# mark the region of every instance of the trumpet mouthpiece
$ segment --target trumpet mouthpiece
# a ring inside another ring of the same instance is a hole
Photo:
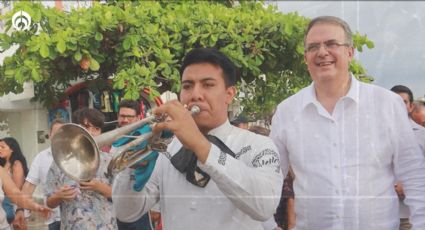
[[[201,111],[199,106],[195,105],[191,107],[190,111],[192,115],[194,115],[200,112]]]

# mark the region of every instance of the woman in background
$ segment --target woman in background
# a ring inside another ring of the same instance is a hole
[[[35,202],[27,196],[24,195],[17,187],[13,181],[8,174],[8,172],[2,167],[0,167],[0,203],[2,198],[5,194],[10,197],[11,201],[16,204],[20,207],[34,211],[39,212],[43,218],[47,218],[50,214],[50,209]],[[10,226],[6,218],[6,214],[3,208],[0,208],[0,230],[11,230]]]
[[[16,139],[11,137],[7,137],[0,140],[0,164],[10,176],[15,184],[20,191],[25,181],[25,178],[28,172],[28,169],[26,160]],[[5,210],[8,223],[12,223],[15,218],[15,210],[13,206],[10,201],[9,197],[5,197],[2,203],[3,209]]]

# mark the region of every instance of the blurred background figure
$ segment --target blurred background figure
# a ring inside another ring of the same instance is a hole
[[[243,115],[241,114],[239,115],[230,121],[231,124],[235,126],[243,129],[247,129],[249,128],[249,124],[248,119]]]
[[[425,128],[413,121],[411,117],[414,108],[413,99],[413,94],[411,90],[407,87],[402,85],[397,85],[393,87],[392,86],[391,90],[399,95],[403,100],[406,106],[407,111],[409,116],[411,125],[414,132],[419,145],[421,148],[423,154],[425,155]],[[399,198],[400,229],[401,230],[409,230],[412,228],[411,224],[409,220],[410,212],[408,206],[404,203],[405,195],[402,184],[398,181],[395,186],[395,189]]]
[[[0,141],[0,164],[11,177],[16,186],[21,190],[28,172],[28,169],[26,160],[17,141],[11,137],[6,137]],[[6,213],[7,220],[9,224],[13,222],[15,218],[15,207],[11,202],[9,197],[5,197],[2,203],[3,208]]]
[[[268,136],[270,132],[270,130],[264,127],[256,125],[250,126],[248,130],[255,133],[265,136]]]
[[[9,175],[9,173],[2,167],[0,167],[0,201],[1,203],[6,194],[14,204],[20,204],[24,208],[29,209],[40,213],[42,218],[47,218],[50,213],[50,209],[35,202],[27,196],[24,195],[16,185]],[[7,230],[11,229],[11,227],[7,220],[6,214],[4,209],[0,207],[0,229]]]
[[[138,102],[133,100],[121,100],[117,116],[118,118],[118,127],[122,127],[131,124],[140,120],[141,111],[140,106]],[[123,230],[152,230],[154,225],[158,225],[160,220],[160,216],[159,209],[155,209],[158,211],[151,211],[147,213],[134,222],[123,222],[117,219],[117,223],[118,229]],[[113,145],[109,153],[115,154],[117,147],[116,149]]]
[[[51,146],[37,154],[32,163],[28,174],[25,182],[22,188],[22,192],[27,195],[31,197],[35,190],[38,185],[43,185],[43,190],[42,194],[45,194],[44,185],[46,184],[47,174],[53,160],[52,152],[51,151]],[[52,209],[52,214],[49,219],[45,221],[46,226],[47,225],[49,230],[60,230],[60,212],[59,208]],[[60,119],[56,119],[51,122],[50,129],[49,139],[51,139],[59,128],[62,127],[65,122]],[[15,229],[26,229],[21,226],[26,225],[24,216],[22,211],[16,214],[16,218],[15,222],[20,222],[13,225]]]
[[[274,220],[276,221],[277,227],[273,230],[290,230],[294,228],[296,219],[295,208],[294,197],[295,195],[293,189],[293,183],[295,176],[293,172],[291,167],[290,167],[287,175],[284,181],[282,190],[281,199],[278,207],[274,216]]]
[[[413,103],[414,104],[412,113],[411,114],[412,119],[417,123],[424,127],[425,127],[425,100],[418,100]]]

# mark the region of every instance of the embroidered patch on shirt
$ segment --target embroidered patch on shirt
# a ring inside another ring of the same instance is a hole
[[[237,154],[236,152],[235,158],[238,159],[239,159],[240,156],[253,149],[251,147],[250,145],[248,146],[246,146],[241,149]]]
[[[227,158],[227,154],[225,152],[221,151],[218,161],[218,163],[224,166],[225,164],[225,162]]]
[[[278,155],[276,152],[270,149],[265,149],[257,155],[256,155],[252,161],[252,165],[255,167],[261,167],[267,165],[273,165],[277,166],[281,164],[280,163]]]
[[[165,156],[166,158],[171,159],[171,154],[167,151],[163,152],[162,152]]]

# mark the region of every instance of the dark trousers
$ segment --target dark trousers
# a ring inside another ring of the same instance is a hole
[[[122,222],[117,219],[117,225],[119,230],[152,230],[151,228],[150,221],[148,213],[147,213],[137,220],[137,221],[129,223],[125,222]]]

